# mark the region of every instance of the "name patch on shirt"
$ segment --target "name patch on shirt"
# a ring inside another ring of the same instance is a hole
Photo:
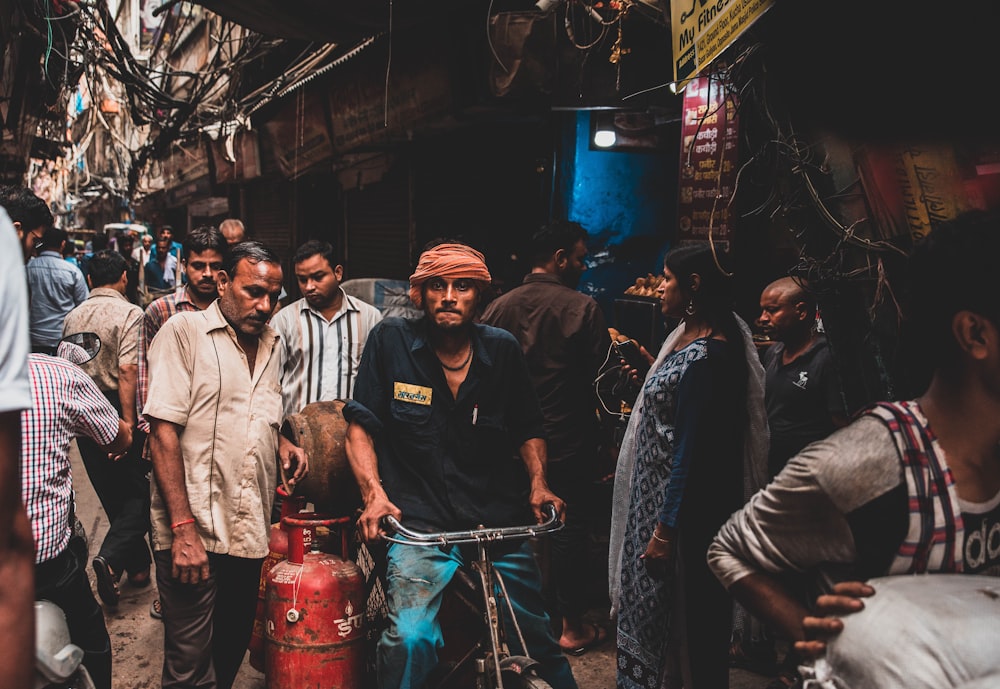
[[[431,404],[432,396],[432,388],[398,382],[394,382],[394,399],[400,401],[413,403],[428,406]]]

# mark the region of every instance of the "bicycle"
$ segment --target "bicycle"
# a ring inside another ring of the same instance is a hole
[[[523,650],[527,648],[503,579],[494,567],[490,547],[497,542],[530,538],[551,533],[564,527],[551,503],[542,507],[547,519],[541,524],[493,528],[481,527],[464,531],[425,533],[413,531],[391,516],[383,517],[384,540],[406,546],[433,547],[468,544],[476,544],[477,558],[457,572],[450,588],[452,593],[480,611],[485,626],[484,635],[473,644],[471,649],[426,685],[434,689],[469,685],[456,682],[471,665],[475,676],[475,689],[551,689],[550,685],[536,674],[535,668],[540,664],[527,656],[511,654],[503,618],[508,618]],[[477,582],[465,569],[470,568],[479,575]],[[472,604],[475,594],[482,596],[479,605]]]

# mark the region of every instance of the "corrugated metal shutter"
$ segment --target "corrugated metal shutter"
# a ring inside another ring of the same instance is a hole
[[[358,190],[347,191],[344,196],[346,236],[345,267],[350,278],[377,277],[395,279],[407,279],[412,271],[410,252],[409,188],[406,175],[391,175],[382,181]]]
[[[291,188],[289,182],[273,179],[256,181],[247,185],[244,198],[246,213],[243,219],[249,239],[260,242],[277,253],[281,261],[284,287],[290,296],[295,296],[295,278],[291,262],[295,237],[291,200]]]
[[[292,217],[289,190],[289,185],[283,181],[269,180],[265,182],[256,182],[247,186],[246,202],[247,212],[245,222],[250,238],[261,242],[276,251],[287,253],[291,247],[293,238]]]

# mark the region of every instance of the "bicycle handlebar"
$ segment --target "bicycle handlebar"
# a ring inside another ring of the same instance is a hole
[[[381,524],[388,533],[381,536],[384,540],[395,543],[417,546],[430,546],[499,541],[528,538],[555,532],[564,526],[559,519],[553,503],[546,503],[541,507],[547,518],[543,523],[532,525],[488,528],[482,527],[473,530],[425,533],[414,531],[404,526],[393,516],[387,515],[382,518]]]

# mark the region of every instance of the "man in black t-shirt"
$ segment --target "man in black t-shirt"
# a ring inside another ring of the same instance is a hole
[[[760,296],[761,313],[758,322],[764,332],[774,343],[763,353],[762,360],[765,370],[765,405],[770,433],[768,464],[769,478],[777,475],[789,460],[812,442],[825,438],[837,428],[845,425],[846,420],[830,351],[826,338],[816,331],[816,302],[801,279],[785,277],[768,284]],[[759,639],[745,638],[734,646],[732,663],[752,668],[757,664],[768,669],[775,652],[772,638],[764,637]],[[774,685],[794,681],[798,659],[794,654],[787,654]],[[745,627],[743,634],[750,631],[750,638],[756,635],[752,627]]]
[[[775,476],[789,459],[810,443],[823,438],[847,422],[829,348],[825,337],[816,331],[816,303],[801,280],[785,277],[767,285],[760,298],[761,314],[758,322],[764,331],[775,343],[762,355],[766,374],[765,401],[770,431],[769,474]]]

